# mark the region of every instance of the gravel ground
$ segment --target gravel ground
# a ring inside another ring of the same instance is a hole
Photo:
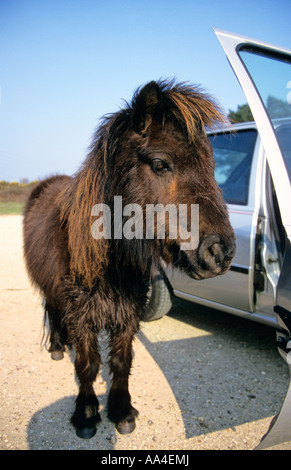
[[[69,421],[78,389],[73,369],[74,353],[70,351],[61,362],[52,361],[42,344],[43,316],[40,296],[31,287],[25,269],[22,255],[21,216],[1,216],[0,221],[0,243],[2,260],[0,268],[0,450],[183,450],[253,450],[268,428],[272,417],[280,410],[289,382],[289,369],[280,357],[275,346],[275,334],[273,329],[177,299],[170,314],[159,321],[142,324],[140,332],[134,344],[134,360],[130,384],[133,405],[140,411],[136,429],[131,435],[120,436],[106,417],[105,408],[109,379],[106,363],[107,344],[105,334],[100,334],[103,362],[103,366],[95,387],[100,400],[102,420],[95,436],[90,441],[77,438]],[[290,442],[277,448],[291,449]]]

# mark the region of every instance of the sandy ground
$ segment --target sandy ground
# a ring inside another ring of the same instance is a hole
[[[73,369],[74,352],[67,353],[61,362],[52,361],[46,349],[42,347],[43,321],[41,298],[32,288],[26,273],[22,255],[21,216],[1,216],[0,221],[0,248],[1,252],[0,285],[0,450],[6,450],[145,450],[253,450],[267,430],[272,417],[280,410],[289,382],[289,372],[287,366],[278,354],[275,344],[274,330],[270,328],[177,300],[170,314],[157,322],[143,323],[134,345],[135,355],[130,384],[133,405],[140,411],[136,429],[131,435],[123,436],[119,435],[107,418],[105,410],[109,379],[106,363],[106,335],[101,335],[103,366],[95,386],[101,405],[102,420],[94,437],[88,441],[77,438],[69,421],[78,389]],[[286,443],[284,448],[291,449]]]

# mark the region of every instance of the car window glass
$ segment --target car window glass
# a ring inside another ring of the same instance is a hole
[[[225,133],[208,136],[213,148],[214,157],[216,165],[215,172],[215,176],[219,186],[227,203],[245,205],[248,203],[248,196],[250,173],[253,153],[257,135],[257,131],[253,129],[249,130],[232,133]]]
[[[291,66],[290,57],[284,54],[277,54],[271,55],[262,49],[258,48],[244,46],[239,52],[239,54],[253,81],[256,87],[274,128],[286,165],[288,172],[291,183]]]

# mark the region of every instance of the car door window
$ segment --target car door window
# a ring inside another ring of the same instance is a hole
[[[245,46],[239,49],[239,54],[250,74],[255,85],[259,92],[266,110],[273,125],[274,130],[283,155],[291,183],[291,87],[291,62],[290,57],[277,53],[271,57],[261,48]]]
[[[231,133],[224,133],[208,136],[212,146],[216,165],[215,172],[216,179],[223,193],[224,198],[228,204],[232,204],[247,205],[248,201],[249,184],[252,159],[257,136],[257,131],[253,129]]]

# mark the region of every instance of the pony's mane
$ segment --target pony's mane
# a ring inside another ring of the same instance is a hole
[[[88,156],[81,168],[72,179],[66,182],[63,192],[59,195],[58,202],[62,222],[67,227],[71,275],[80,278],[83,284],[90,288],[94,285],[99,274],[109,263],[108,252],[109,242],[105,239],[95,240],[91,234],[92,219],[91,215],[92,207],[98,203],[104,203],[106,198],[106,183],[110,177],[115,155],[119,146],[120,139],[134,128],[133,121],[136,111],[140,106],[141,96],[146,87],[151,88],[152,93],[147,95],[146,114],[151,116],[150,122],[158,119],[162,124],[169,120],[173,120],[185,131],[189,141],[194,142],[197,132],[202,132],[205,126],[209,127],[226,121],[220,109],[211,98],[198,88],[185,83],[176,84],[172,81],[159,81],[151,82],[143,88],[136,91],[130,103],[125,102],[124,108],[113,114],[104,117],[92,140]]]
[[[198,130],[204,130],[205,126],[211,128],[215,126],[225,125],[228,121],[220,107],[211,96],[204,92],[200,86],[196,85],[192,85],[186,82],[177,83],[173,80],[169,81],[165,80],[156,81],[159,93],[160,106],[157,111],[162,114],[162,120],[165,121],[169,118],[174,118],[186,131],[189,141],[194,142]],[[134,110],[140,88],[135,93],[131,104],[129,108]]]

